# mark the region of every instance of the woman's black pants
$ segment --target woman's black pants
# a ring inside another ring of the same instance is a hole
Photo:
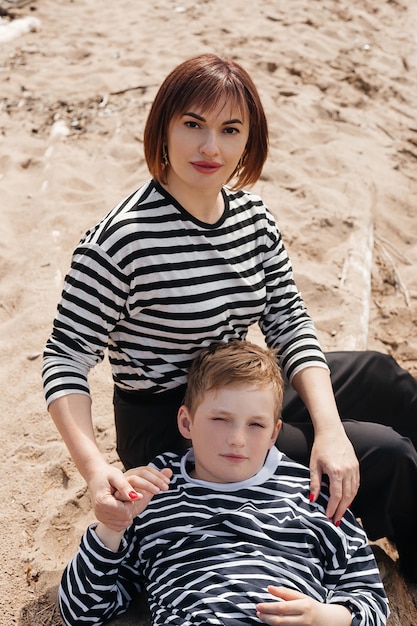
[[[347,434],[354,448],[360,464],[361,484],[351,508],[360,519],[371,541],[386,536],[394,541],[400,556],[400,562],[405,575],[417,582],[417,381],[391,357],[378,352],[364,351],[360,352],[335,352],[326,354],[338,408]],[[118,453],[126,469],[147,463],[159,453],[167,450],[184,451],[186,444],[177,430],[176,415],[184,394],[184,386],[162,394],[130,394],[115,388],[114,402]],[[283,424],[277,443],[278,448],[298,462],[308,466],[314,432],[310,417],[302,401],[289,385],[284,394]]]

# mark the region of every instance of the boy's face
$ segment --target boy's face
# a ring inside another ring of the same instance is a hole
[[[225,483],[242,481],[256,474],[263,466],[268,450],[274,445],[282,422],[274,423],[275,399],[272,389],[255,387],[250,388],[244,387],[228,387],[206,392],[201,403],[197,407],[192,420],[187,407],[181,406],[178,415],[178,425],[181,433],[186,439],[191,439],[195,455],[195,470],[193,477],[202,480],[219,483]]]

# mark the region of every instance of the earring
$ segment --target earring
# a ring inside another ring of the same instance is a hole
[[[239,160],[234,173],[234,176],[238,178],[240,175],[241,171],[243,167],[244,161],[244,157],[242,156]]]
[[[168,157],[167,148],[166,144],[164,142],[162,149],[162,169],[164,169],[169,165],[169,161]]]

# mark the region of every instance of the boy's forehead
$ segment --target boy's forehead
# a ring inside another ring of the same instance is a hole
[[[238,410],[240,414],[243,408],[244,412],[254,412],[267,416],[271,413],[271,409],[276,407],[276,398],[272,387],[268,386],[264,386],[241,384],[230,384],[208,390],[203,394],[202,401],[206,408],[215,411],[220,411],[225,414],[233,414]]]

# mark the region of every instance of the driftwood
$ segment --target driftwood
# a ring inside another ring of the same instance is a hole
[[[29,4],[34,4],[34,0],[0,0],[0,17],[8,17],[12,19],[16,17],[12,10],[20,9]]]
[[[393,254],[388,252],[388,246],[393,250],[395,255],[400,257],[403,262],[409,265],[412,263],[407,258],[402,255],[385,239],[379,236],[375,238],[375,244],[378,248],[379,251],[385,262],[390,267],[395,279],[395,288],[402,293],[407,307],[410,307],[410,299],[408,289],[401,277],[393,258]]]

